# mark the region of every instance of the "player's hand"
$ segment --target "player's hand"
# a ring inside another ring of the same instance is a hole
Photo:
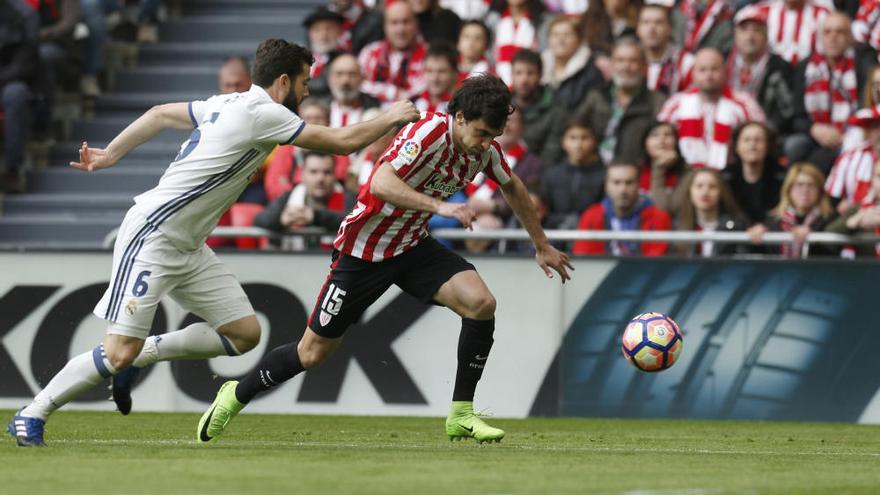
[[[554,277],[551,268],[559,274],[563,284],[571,278],[567,270],[575,271],[568,255],[558,250],[551,245],[547,244],[546,245],[537,247],[536,260],[549,279]]]
[[[415,122],[421,118],[421,114],[412,102],[407,100],[403,100],[393,103],[388,109],[386,113],[395,126],[402,126],[411,122]]]
[[[84,141],[79,151],[79,162],[70,161],[70,166],[77,169],[89,172],[110,167],[115,163],[111,158],[106,149],[94,148],[89,148],[88,143]]]
[[[441,216],[458,220],[464,228],[472,230],[473,223],[476,218],[476,214],[471,207],[464,203],[453,203],[443,202],[438,209],[437,213]]]

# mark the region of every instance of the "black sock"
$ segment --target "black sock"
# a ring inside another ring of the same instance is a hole
[[[235,391],[236,399],[244,405],[254,398],[257,394],[279,385],[295,376],[304,370],[299,358],[297,350],[298,341],[277,347],[267,354],[259,363],[254,370],[249,373],[238,384]]]
[[[489,320],[475,320],[467,318],[462,318],[462,326],[458,346],[458,365],[452,401],[473,401],[476,386],[483,372],[483,369],[494,341],[493,336],[495,322],[494,318]]]

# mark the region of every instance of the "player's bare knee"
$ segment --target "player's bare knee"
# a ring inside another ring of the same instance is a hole
[[[251,350],[257,346],[261,337],[261,327],[259,321],[255,316],[251,316],[236,321],[226,325],[221,326],[218,330],[219,333],[229,339],[238,351],[243,354]]]

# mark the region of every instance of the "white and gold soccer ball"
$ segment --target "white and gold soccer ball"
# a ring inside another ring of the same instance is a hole
[[[680,328],[674,320],[665,314],[654,312],[636,315],[627,325],[622,335],[622,351],[627,360],[638,369],[645,372],[656,372],[664,370],[672,366],[678,358],[681,352],[683,344],[683,338]]]

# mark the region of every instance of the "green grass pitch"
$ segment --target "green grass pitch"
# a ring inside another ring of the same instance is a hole
[[[7,435],[0,449],[0,494],[179,494],[230,493],[246,495],[269,494],[513,494],[587,493],[644,495],[665,494],[880,494],[880,427],[841,424],[574,419],[489,420],[508,432],[502,444],[451,442],[445,437],[442,418],[423,418],[267,415],[244,414],[236,419],[225,436],[212,445],[198,445],[193,438],[199,414],[134,413],[127,418],[114,413],[60,411],[47,425],[47,449],[21,449]],[[5,422],[13,411],[1,411]]]

